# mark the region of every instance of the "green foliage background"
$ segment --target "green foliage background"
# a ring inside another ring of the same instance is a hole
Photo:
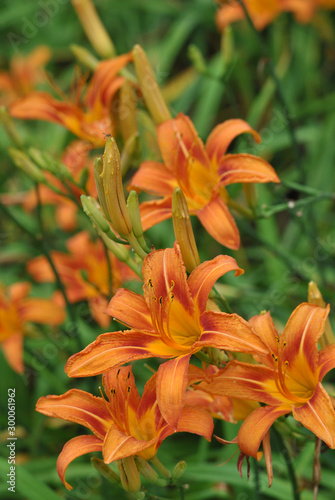
[[[288,13],[281,16],[258,37],[245,22],[232,26],[230,62],[225,64],[221,48],[221,39],[214,22],[216,6],[212,0],[141,0],[97,0],[95,4],[119,54],[130,50],[138,42],[147,51],[161,85],[188,68],[193,67],[192,81],[182,94],[170,102],[173,115],[181,111],[190,115],[203,140],[215,125],[226,119],[239,117],[246,120],[262,135],[263,143],[257,146],[244,137],[234,143],[232,150],[257,154],[271,162],[283,182],[297,182],[328,193],[335,192],[335,91],[335,47],[334,14],[323,12],[309,25],[298,25]],[[326,301],[335,304],[335,235],[333,201],[325,200],[297,208],[294,204],[307,196],[284,184],[280,186],[258,186],[259,205],[264,208],[290,201],[292,207],[273,216],[252,221],[236,216],[243,244],[238,252],[228,251],[202,232],[200,225],[193,221],[201,259],[207,260],[221,253],[232,254],[246,273],[237,279],[227,276],[218,286],[236,312],[247,318],[269,308],[280,329],[284,326],[293,309],[307,298],[307,281],[316,280]],[[98,394],[99,378],[88,380],[69,380],[63,370],[67,358],[79,349],[77,338],[71,335],[73,324],[68,320],[61,329],[39,328],[37,334],[25,340],[26,376],[20,377],[9,368],[1,353],[0,400],[1,404],[0,499],[13,498],[6,485],[8,451],[6,447],[7,411],[7,389],[16,388],[17,427],[19,436],[17,442],[17,482],[15,498],[32,500],[81,499],[100,500],[128,498],[127,494],[98,476],[85,456],[70,466],[66,476],[75,489],[68,493],[59,480],[55,466],[58,454],[67,440],[86,431],[75,425],[52,426],[46,418],[34,411],[36,401],[41,395],[60,394],[74,386]],[[186,459],[188,466],[182,480],[187,486],[185,500],[293,498],[282,442],[273,440],[275,482],[268,490],[264,462],[251,462],[251,477],[240,479],[236,466],[236,457],[224,465],[236,449],[188,435],[176,435],[166,440],[159,451],[160,460],[171,470],[178,460]],[[69,1],[58,0],[35,2],[2,0],[0,21],[0,61],[5,69],[16,52],[29,53],[36,45],[45,44],[52,48],[53,57],[47,68],[61,89],[67,92],[72,81],[74,57],[68,47],[75,42],[91,49]],[[26,261],[38,253],[31,240],[10,221],[3,217],[0,221],[0,251],[1,281],[7,284],[30,279],[25,269]],[[293,434],[289,439],[289,450],[286,454],[298,477],[302,500],[313,499],[311,488],[314,446],[311,433],[295,426],[292,420]],[[25,142],[58,156],[70,140],[70,134],[59,126],[38,122],[17,122]],[[17,192],[31,187],[30,179],[16,170],[6,150],[10,140],[0,131],[1,166],[0,184],[2,192]],[[322,455],[322,478],[318,500],[334,499],[335,452],[327,449]],[[90,318],[86,304],[78,304],[80,345],[85,345],[103,331]],[[168,221],[147,232],[148,239],[157,249],[173,245],[172,222]],[[48,241],[51,249],[65,249],[66,236],[54,225],[52,209],[45,209]],[[215,433],[231,440],[237,433],[237,426],[217,421]],[[18,208],[14,211],[22,223],[33,230],[37,230],[34,215],[25,213]],[[165,490],[148,485],[148,490],[160,498],[179,498],[178,490]],[[134,370],[141,388],[151,373],[138,361]],[[280,84],[286,103],[279,98],[269,68],[270,60],[280,77]],[[34,285],[33,291],[38,297],[50,294],[52,287],[45,285]],[[241,186],[233,186],[230,192],[243,201]],[[297,138],[297,148],[292,144],[291,121]],[[81,227],[91,227],[84,216],[80,220]],[[330,394],[334,394],[331,373],[328,381]],[[41,10],[46,13],[44,26],[38,14]]]

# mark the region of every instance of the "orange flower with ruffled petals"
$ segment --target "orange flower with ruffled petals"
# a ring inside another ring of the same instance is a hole
[[[266,353],[265,346],[246,321],[237,315],[213,311],[206,311],[208,295],[217,279],[228,272],[234,270],[237,276],[243,272],[232,257],[221,255],[200,265],[187,277],[178,244],[172,249],[158,250],[150,253],[144,260],[142,271],[144,282],[144,297],[125,289],[118,290],[108,306],[107,312],[120,322],[133,328],[123,332],[112,332],[101,335],[84,350],[72,356],[68,361],[65,369],[70,377],[95,375],[112,368],[134,360],[155,357],[166,359],[173,358],[159,367],[157,378],[157,397],[161,412],[168,423],[176,428],[182,410],[188,381],[188,368],[191,355],[199,351],[206,346],[210,346],[228,350],[262,354]]]
[[[244,0],[244,4],[255,26],[258,30],[262,30],[276,18],[281,12],[292,12],[299,23],[307,23],[311,21],[318,8],[335,9],[335,0]],[[237,0],[221,0],[223,4],[216,14],[216,22],[220,31],[230,24],[245,18],[245,14],[243,9]]]
[[[75,303],[84,300],[88,301],[91,313],[95,320],[103,327],[107,327],[110,322],[110,316],[105,313],[108,303],[108,297],[110,293],[108,263],[102,241],[93,242],[87,232],[83,231],[68,240],[67,245],[68,253],[55,251],[51,253],[55,266],[65,286],[68,298],[71,303]],[[134,272],[125,264],[117,260],[114,255],[108,252],[112,273],[112,292],[114,293],[124,281],[138,279]],[[29,261],[27,268],[37,282],[48,282],[56,280],[52,270],[45,257],[41,256]]]
[[[53,325],[61,324],[65,318],[65,314],[64,309],[51,299],[33,298],[28,296],[30,291],[31,285],[26,282],[14,284],[8,287],[0,286],[0,342],[6,359],[11,367],[18,373],[23,373],[24,369],[23,360],[23,339],[26,323],[31,322]]]
[[[289,319],[283,333],[279,336],[269,313],[253,317],[249,322],[268,348],[268,355],[263,358],[263,365],[249,364],[232,360],[209,384],[212,393],[257,401],[265,404],[248,415],[240,428],[237,441],[240,449],[246,455],[260,458],[258,451],[261,442],[275,420],[281,416],[292,412],[294,418],[327,444],[331,448],[335,449],[335,413],[331,399],[321,383],[324,376],[335,367],[335,343],[318,351],[317,343],[325,328],[325,322],[329,312],[329,307],[323,308],[313,304],[303,303],[296,308]]]
[[[51,56],[51,52],[49,48],[45,46],[37,46],[28,56],[23,56],[20,54],[14,56],[10,62],[10,68],[8,72],[4,71],[0,72],[0,105],[8,105],[12,102],[22,97],[27,95],[35,90],[37,84],[45,80],[46,80],[44,69],[44,65],[48,62]]]
[[[147,192],[159,196],[165,196],[162,200],[145,202],[141,204],[141,215],[144,230],[172,216],[171,206],[173,193],[175,186],[181,188],[186,198],[190,214],[197,216],[209,234],[224,246],[235,249],[239,247],[240,241],[238,229],[234,220],[227,207],[228,194],[224,186],[236,183],[253,183],[280,182],[274,170],[265,160],[249,154],[226,154],[228,146],[238,136],[243,133],[251,133],[259,143],[260,137],[245,121],[237,119],[229,120],[215,127],[208,139],[205,148],[190,119],[181,112],[175,119],[164,122],[157,127],[157,137],[164,164],[148,161],[143,163],[130,182],[130,188]]]
[[[111,103],[116,93],[124,81],[124,77],[118,76],[119,71],[132,60],[132,54],[128,53],[112,59],[100,62],[88,86],[83,99],[79,101],[82,89],[83,83],[79,81],[76,95],[79,102],[73,102],[69,99],[64,101],[58,100],[46,92],[38,92],[32,93],[24,98],[13,103],[10,108],[10,114],[15,118],[42,120],[59,124],[71,131],[76,136],[89,142],[95,147],[103,146],[105,142],[105,134],[108,133],[113,135],[115,131],[115,124],[111,117]]]
[[[86,435],[75,437],[66,443],[57,460],[57,470],[61,480],[68,489],[73,489],[65,480],[65,473],[68,466],[75,458],[90,452],[102,451],[104,462],[108,463],[128,457],[136,455],[148,460],[154,458],[163,440],[175,431],[163,418],[159,410],[156,399],[156,374],[146,383],[142,397],[139,396],[130,365],[119,369],[114,369],[103,374],[103,383],[107,399],[103,397],[95,397],[84,391],[73,389],[60,396],[49,396],[40,398],[36,406],[36,410],[48,416],[59,418],[83,425],[91,430],[94,435]],[[206,412],[200,409],[191,407],[183,407],[176,432],[186,432],[198,434],[210,440],[213,429],[213,422],[211,416]]]

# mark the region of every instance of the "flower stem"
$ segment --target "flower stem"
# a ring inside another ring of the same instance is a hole
[[[273,425],[271,429],[277,446],[277,448],[280,452],[286,464],[287,468],[288,475],[292,485],[293,495],[293,500],[300,500],[300,495],[299,491],[296,477],[294,469],[290,455],[288,449],[282,436]]]

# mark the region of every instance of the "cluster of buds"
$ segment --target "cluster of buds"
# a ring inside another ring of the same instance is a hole
[[[150,250],[145,243],[141,221],[137,193],[134,191],[130,193],[127,204],[125,197],[123,187],[121,169],[121,160],[119,151],[114,138],[108,137],[106,141],[105,151],[102,157],[96,159],[94,167],[94,174],[100,206],[91,198],[84,195],[80,198],[85,212],[99,231],[110,250],[122,261],[129,261],[129,251],[121,246],[129,243],[140,258],[144,259]],[[118,233],[119,237],[114,233]]]

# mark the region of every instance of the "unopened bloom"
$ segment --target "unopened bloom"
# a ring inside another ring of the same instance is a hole
[[[106,327],[110,322],[110,317],[104,312],[108,304],[109,288],[109,278],[108,263],[103,245],[100,239],[94,243],[87,232],[83,231],[68,240],[67,245],[69,253],[54,251],[50,253],[60,277],[64,284],[69,301],[75,303],[84,300],[88,301],[91,313],[94,318],[101,326]],[[138,279],[134,272],[108,252],[112,274],[112,293],[124,282],[129,279]],[[31,260],[28,264],[28,270],[37,282],[50,282],[55,280],[50,266],[45,257],[41,256]]]
[[[156,399],[156,373],[146,384],[141,399],[137,390],[130,365],[119,369],[114,369],[103,374],[103,384],[107,398],[103,397],[96,397],[84,391],[73,389],[60,396],[49,396],[40,398],[36,406],[36,410],[48,416],[59,418],[83,425],[91,430],[94,435],[77,436],[66,443],[57,460],[57,470],[60,477],[67,489],[73,489],[65,480],[65,473],[68,466],[74,459],[84,454],[101,450],[105,464],[137,455],[148,461],[155,457],[158,449],[164,439],[175,432],[162,417]],[[200,434],[210,441],[213,429],[212,419],[208,413],[200,409],[189,407],[184,407],[176,431]]]
[[[55,99],[52,95],[46,92],[34,92],[13,103],[10,109],[10,115],[17,118],[42,120],[60,124],[77,136],[91,143],[93,147],[103,146],[105,142],[105,133],[114,134],[115,124],[111,117],[111,103],[116,93],[124,81],[124,77],[118,76],[119,71],[132,59],[131,52],[112,59],[100,62],[89,84],[82,100],[79,99],[82,92],[83,82],[79,81],[76,95],[76,101]]]
[[[24,369],[23,360],[23,338],[26,328],[26,323],[33,322],[44,324],[55,325],[61,324],[65,318],[65,314],[63,308],[51,299],[45,299],[33,297],[28,297],[31,286],[28,282],[24,282],[14,284],[8,287],[0,286],[0,343],[6,359],[12,368],[19,373],[23,373]]]
[[[144,230],[172,216],[172,197],[175,186],[183,190],[191,216],[196,215],[209,234],[224,246],[235,249],[239,247],[240,241],[238,229],[234,220],[228,209],[227,202],[229,198],[225,186],[235,183],[253,183],[280,182],[274,170],[264,159],[248,154],[226,154],[228,146],[238,136],[243,133],[251,133],[259,143],[261,138],[245,121],[237,119],[229,120],[215,127],[209,137],[205,146],[199,137],[190,119],[181,113],[174,119],[161,123],[157,128],[157,137],[164,164],[151,161],[144,162],[131,180],[129,189],[142,190],[157,196],[163,196],[162,200],[145,202],[141,204],[141,216]]]
[[[214,284],[219,277],[232,270],[238,275],[243,272],[232,257],[221,255],[198,266],[187,279],[186,272],[178,245],[172,249],[158,250],[150,253],[144,260],[142,269],[144,284],[144,297],[125,289],[119,289],[109,304],[107,312],[122,323],[130,326],[132,330],[107,333],[99,336],[96,341],[67,361],[66,370],[70,377],[92,376],[134,360],[155,357],[166,359],[173,358],[159,367],[157,378],[157,397],[160,409],[166,421],[176,427],[183,405],[188,376],[188,366],[191,355],[199,351],[206,345],[228,350],[262,354],[266,353],[265,346],[246,321],[237,315],[205,310],[208,296]]]
[[[317,343],[323,333],[329,309],[302,302],[293,312],[282,334],[279,336],[269,313],[253,317],[249,322],[268,348],[268,355],[262,358],[263,365],[249,364],[233,360],[209,383],[211,393],[257,401],[265,404],[251,413],[242,424],[237,439],[239,447],[244,454],[259,458],[258,451],[261,442],[275,420],[281,416],[292,412],[294,418],[310,430],[330,447],[335,449],[335,413],[331,399],[321,383],[324,376],[335,367],[335,343],[318,351]]]

